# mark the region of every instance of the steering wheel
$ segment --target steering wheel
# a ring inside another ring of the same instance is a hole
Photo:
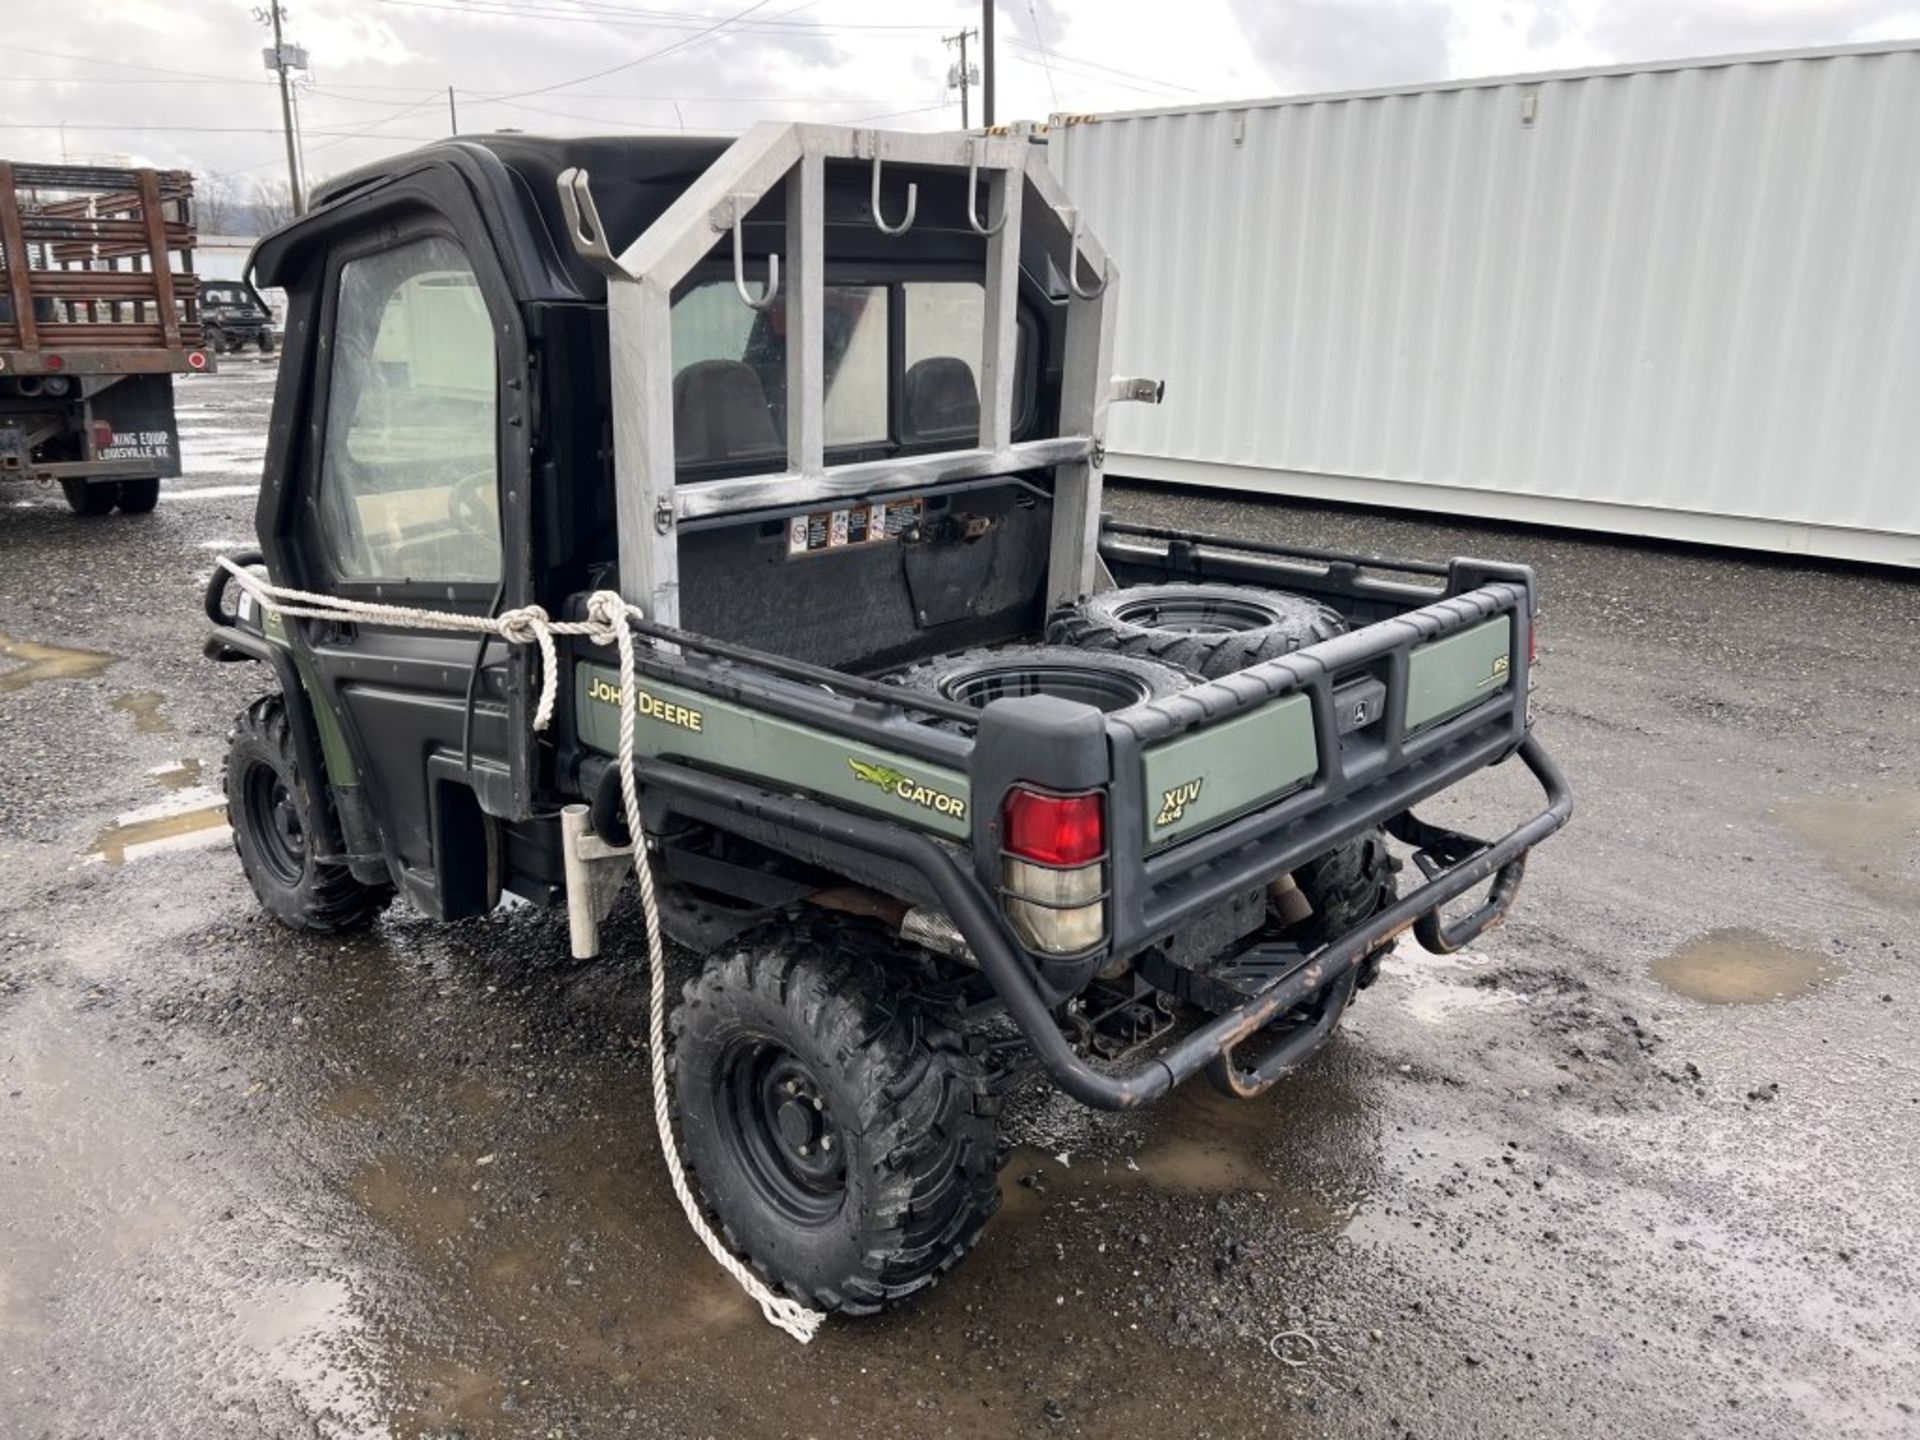
[[[497,497],[497,477],[494,469],[490,467],[471,472],[455,480],[449,488],[448,505],[449,517],[456,527],[462,531],[497,543],[499,536],[499,513]]]

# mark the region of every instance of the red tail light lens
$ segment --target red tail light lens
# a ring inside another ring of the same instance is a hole
[[[1537,616],[1531,620],[1528,629],[1528,662],[1531,666],[1538,659],[1539,626]]]
[[[1106,852],[1103,803],[1100,794],[1060,796],[1022,788],[1010,789],[1003,810],[1005,851],[1011,855],[1048,866],[1080,866],[1098,859]]]
[[[115,442],[115,434],[110,424],[102,420],[96,420],[93,425],[93,443],[96,450],[102,450],[112,447]]]

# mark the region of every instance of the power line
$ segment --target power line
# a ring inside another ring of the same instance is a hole
[[[690,47],[715,34],[730,24],[763,8],[771,0],[755,0],[751,4],[695,34],[625,62],[574,78],[516,92],[498,99],[519,99],[528,96],[548,93],[615,74]]]
[[[1055,63],[1141,81],[1162,88],[1175,90],[1190,94],[1202,94],[1199,90],[1155,77],[1088,60],[1082,57],[1066,55],[1055,49],[1050,51],[1014,36],[1009,38],[1009,43],[1017,48],[1048,53]]]
[[[1044,36],[1042,32],[1033,0],[1027,0],[1027,7],[1036,38],[1039,42],[1039,48],[1049,88],[1052,105],[1055,110],[1059,109],[1059,104],[1050,57],[1045,47]]]

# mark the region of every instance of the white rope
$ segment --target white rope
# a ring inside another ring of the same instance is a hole
[[[537,644],[542,654],[541,688],[533,728],[545,730],[554,709],[558,670],[554,635],[583,635],[598,643],[618,646],[620,682],[619,777],[644,921],[650,976],[649,1048],[654,1115],[669,1180],[689,1225],[712,1256],[760,1306],[766,1320],[803,1343],[810,1342],[826,1316],[772,1290],[727,1248],[708,1224],[687,1179],[672,1128],[666,1057],[666,966],[653,876],[644,836],[634,766],[636,699],[634,644],[630,621],[638,612],[613,591],[597,591],[589,597],[585,622],[555,622],[536,604],[485,617],[348,599],[274,585],[222,556],[217,561],[262,606],[289,617],[497,635],[510,644]]]

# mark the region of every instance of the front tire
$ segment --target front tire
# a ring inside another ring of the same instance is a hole
[[[331,806],[324,776],[302,777],[283,698],[276,693],[256,701],[238,716],[230,736],[224,783],[228,817],[243,870],[262,905],[288,928],[319,933],[334,933],[365,927],[390,902],[393,892],[389,886],[370,886],[356,879],[345,864],[322,860],[315,851],[322,806]]]
[[[690,984],[673,1018],[676,1105],[687,1159],[729,1245],[771,1283],[816,1309],[867,1314],[930,1285],[969,1251],[999,1203],[997,1173],[1006,1156],[994,1121],[997,1108],[985,1068],[949,1015],[908,995],[856,933],[776,924],[741,935]]]

